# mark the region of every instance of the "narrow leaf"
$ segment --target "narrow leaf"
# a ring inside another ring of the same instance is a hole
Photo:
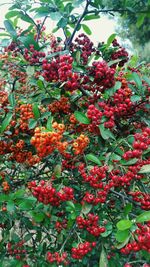
[[[79,111],[75,111],[74,115],[77,120],[83,124],[90,124],[90,121],[88,117],[86,117],[86,115]]]
[[[3,133],[9,124],[12,118],[13,114],[12,113],[8,113],[3,121],[1,125],[0,132],[1,133]]]

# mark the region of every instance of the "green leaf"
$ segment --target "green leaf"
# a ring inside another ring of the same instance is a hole
[[[139,15],[137,21],[136,25],[139,29],[140,27],[143,23],[145,18],[145,14],[141,14],[143,15]]]
[[[21,20],[22,20],[28,23],[34,24],[34,23],[33,19],[29,17],[29,16],[22,13],[20,16]]]
[[[17,11],[13,10],[15,11],[10,11],[7,13],[6,13],[5,17],[6,19],[10,19],[11,18],[19,15],[20,13],[21,12]]]
[[[0,41],[0,47],[7,47],[11,42],[11,40],[9,39],[3,38],[5,39],[2,39],[1,43]]]
[[[133,223],[129,220],[124,219],[126,220],[121,220],[117,223],[116,227],[117,225],[118,230],[123,231],[127,229],[131,228],[132,224]]]
[[[133,103],[136,102],[140,101],[141,99],[142,98],[138,95],[132,95],[131,98],[130,98]]]
[[[36,120],[31,118],[30,120],[29,118],[29,124],[28,125],[29,129],[34,129],[36,127],[37,123],[37,121]]]
[[[2,122],[0,130],[0,133],[3,133],[9,124],[12,118],[13,114],[11,113],[7,113],[6,117],[5,118]]]
[[[105,49],[109,47],[116,37],[116,34],[114,32],[112,35],[111,34],[107,40],[106,48]]]
[[[99,125],[100,132],[102,137],[104,140],[108,140],[110,138],[115,140],[115,136],[113,134],[109,129],[104,127],[104,124],[100,124],[102,125]]]
[[[118,230],[115,236],[117,241],[121,243],[123,242],[128,238],[129,234],[130,234],[128,229],[127,229],[123,231]]]
[[[55,178],[56,176],[58,179],[61,175],[62,168],[61,164],[57,164],[54,168],[53,174]]]
[[[56,21],[60,20],[62,16],[60,12],[53,12],[49,14],[50,18],[55,21]]]
[[[90,124],[90,121],[88,117],[86,117],[86,115],[79,111],[75,111],[74,114],[75,118],[80,122],[83,124]]]
[[[35,119],[38,120],[36,119],[40,118],[40,112],[37,104],[35,104],[37,103],[33,104],[32,110],[34,114]]]
[[[48,118],[46,126],[47,130],[52,131],[53,130],[52,125],[53,117],[52,116],[48,116],[50,117]]]
[[[33,34],[29,34],[25,36],[22,36],[18,38],[20,42],[21,41],[24,45],[25,47],[29,49],[31,44],[32,45],[34,46],[34,49],[39,50],[40,50],[40,48],[38,44],[34,39],[34,35]]]
[[[84,21],[96,19],[99,19],[101,17],[98,15],[93,14],[91,15],[87,15],[84,17]]]
[[[10,93],[8,97],[9,102],[12,107],[15,107],[16,103],[14,93]]]
[[[96,164],[101,166],[102,165],[101,162],[94,154],[90,153],[91,154],[88,154],[84,157],[86,157],[86,160],[94,162]]]
[[[110,235],[112,233],[113,227],[112,223],[108,222],[105,226],[106,231],[100,235],[103,237],[106,237]]]
[[[84,204],[82,206],[81,214],[85,214],[85,215],[89,213],[92,208],[92,205],[86,202],[84,202]]]
[[[143,76],[143,80],[149,85],[150,85],[150,78],[146,76]]]
[[[139,160],[137,158],[133,158],[133,159],[127,161],[125,160],[121,160],[120,163],[125,166],[132,165],[133,165]]]
[[[142,167],[139,172],[140,173],[150,173],[150,164],[147,164],[143,166]]]
[[[29,77],[33,76],[33,75],[35,72],[35,67],[33,66],[27,66],[26,71],[26,72]]]
[[[41,213],[38,213],[33,211],[31,212],[30,213],[30,214],[33,218],[35,221],[35,222],[39,223],[43,221],[45,217],[45,214],[40,212]]]
[[[19,208],[22,210],[29,210],[33,208],[33,204],[34,206],[36,202],[36,198],[32,197],[29,198],[29,196],[27,199],[23,199],[21,203],[19,204]]]
[[[139,90],[140,89],[142,88],[142,81],[138,74],[135,72],[133,72],[131,78],[132,76],[132,78],[135,82]]]
[[[61,18],[57,24],[57,27],[62,28],[63,28],[67,25],[68,21],[68,18]]]
[[[99,263],[99,267],[108,267],[108,261],[106,253],[104,247],[102,247],[102,251],[101,251]]]
[[[13,201],[9,200],[7,204],[7,211],[9,212],[13,212],[15,210],[15,206]]]
[[[76,58],[76,62],[79,64],[80,63],[81,51],[79,50],[77,50],[75,58]]]
[[[125,216],[129,214],[132,210],[133,205],[131,204],[133,203],[127,203],[125,207],[124,208],[124,212]]]
[[[109,67],[122,61],[122,59],[118,59],[110,61],[107,63]]]
[[[17,34],[12,24],[9,20],[5,20],[4,23],[6,30],[11,36],[11,37],[15,39],[17,36]]]
[[[150,221],[150,211],[146,211],[141,214],[136,218],[136,222],[141,223],[146,221]]]
[[[91,29],[85,24],[81,24],[81,25],[83,29],[86,34],[91,35],[92,33]]]

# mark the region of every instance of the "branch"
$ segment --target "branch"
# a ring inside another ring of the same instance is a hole
[[[38,29],[38,25],[37,28],[37,33],[36,42],[38,42],[41,32],[42,29],[48,16],[46,16],[43,21],[40,27]]]
[[[82,14],[79,18],[77,22],[73,32],[70,38],[69,39],[69,40],[67,44],[68,48],[70,46],[72,42],[78,27],[80,24],[82,20],[87,13],[87,9],[89,4],[88,0],[87,0],[86,5]],[[66,50],[66,47],[65,48]]]
[[[124,13],[124,12],[137,14],[138,13],[147,13],[150,11],[148,10],[137,10],[136,13],[128,9],[102,9],[98,10],[94,10],[86,11],[86,15],[89,14],[93,14],[104,13],[115,12]]]
[[[111,192],[116,195],[117,195],[122,198],[124,198],[131,202],[135,205],[140,207],[141,205],[130,198],[125,195],[122,194],[118,192],[111,189],[110,192]]]

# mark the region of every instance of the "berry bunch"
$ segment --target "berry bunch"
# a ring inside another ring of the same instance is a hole
[[[82,134],[73,142],[73,145],[72,143],[74,154],[77,155],[83,153],[83,152],[89,143],[89,138],[86,136]]]
[[[10,188],[10,187],[7,181],[3,181],[5,182],[2,182],[3,191],[6,192],[8,192]]]
[[[20,128],[23,132],[24,131],[28,130],[28,121],[30,118],[34,118],[34,116],[32,108],[32,104],[22,104],[18,109],[19,112],[20,110]]]
[[[72,52],[76,51],[80,51],[81,53],[80,58],[81,64],[86,65],[88,62],[88,60],[92,53],[93,51],[94,53],[95,49],[93,45],[93,41],[92,43],[91,40],[86,35],[82,33],[83,34],[80,34],[75,40],[73,44],[72,42],[71,49]]]
[[[72,251],[71,257],[75,259],[82,259],[87,253],[91,252],[94,247],[96,246],[96,242],[91,242],[93,243],[87,242],[83,242],[85,243],[81,243],[77,246],[79,247],[73,248],[72,247],[71,253]]]
[[[147,225],[144,225],[138,224],[138,228],[139,229],[135,230],[134,235],[136,238],[136,240],[127,244],[124,248],[121,249],[121,252],[124,254],[128,254],[132,252],[130,251],[138,252],[136,251],[144,250],[150,253],[150,241],[149,243],[150,237],[150,224],[148,221]]]
[[[89,75],[93,77],[94,79],[94,81],[93,82],[97,84],[99,87],[99,91],[102,92],[106,89],[108,89],[114,86],[115,82],[114,73],[115,75],[115,69],[109,67],[105,61],[101,62],[94,62],[92,63],[92,67],[89,67]]]
[[[104,187],[102,180],[106,177],[106,172],[108,168],[106,166],[100,167],[96,166],[94,167],[90,170],[88,176],[86,173],[84,168],[84,164],[80,164],[79,169],[79,173],[80,171],[81,175],[85,182],[87,182],[91,185],[90,186],[96,189],[100,189]]]
[[[63,96],[59,99],[61,100],[56,100],[50,104],[48,106],[49,110],[53,113],[59,113],[63,112],[64,114],[68,114],[70,111],[70,106],[69,99],[66,97]]]
[[[101,233],[105,232],[105,228],[104,227],[100,227],[98,224],[99,219],[98,215],[95,215],[91,213],[89,213],[87,217],[87,219],[85,219],[81,216],[78,216],[76,220],[77,224],[79,228],[80,229],[84,229],[84,228],[91,234],[96,237],[100,236]]]
[[[38,201],[43,203],[46,205],[50,204],[53,206],[59,206],[61,202],[72,200],[74,199],[74,193],[72,188],[68,187],[63,187],[58,193],[56,190],[51,184],[49,184],[42,180],[38,186],[35,181],[31,182],[28,184],[28,188],[31,189],[33,196],[37,198]]]
[[[150,208],[150,194],[141,192],[142,191],[137,191],[135,192],[129,192],[128,194],[132,196],[133,200],[141,204],[141,208],[145,210],[149,210]]]
[[[111,54],[111,59],[113,60],[120,59],[120,63],[119,61],[118,66],[120,66],[120,67],[124,65],[128,60],[129,59],[128,54],[128,52],[124,49],[126,48],[121,47],[115,38],[113,42],[112,43],[112,44],[115,48],[119,48]],[[113,66],[115,66],[114,64]]]
[[[17,244],[12,244],[10,241],[7,245],[7,250],[9,255],[14,256],[15,256],[15,258],[19,260],[26,255],[26,250],[24,248],[24,243],[25,243],[23,239],[22,241],[15,243]]]
[[[150,128],[146,127],[148,128],[144,128],[141,133],[135,133],[134,136],[135,142],[134,140],[132,147],[133,145],[133,150],[129,150],[124,153],[123,158],[126,160],[128,160],[132,158],[140,158],[142,156],[143,152],[143,151],[147,150],[150,145]]]
[[[45,157],[45,156],[50,154],[56,149],[57,149],[61,152],[59,153],[64,153],[67,147],[67,142],[61,142],[63,131],[64,133],[65,128],[64,124],[59,124],[56,122],[55,121],[52,125],[54,131],[46,131],[45,127],[40,127],[42,128],[37,127],[35,128],[35,132],[33,137],[31,139],[31,143],[36,149],[39,157]]]
[[[67,220],[65,219],[64,218],[62,222],[58,221],[55,223],[55,227],[58,233],[59,233],[63,230],[61,229],[66,229],[67,227]]]
[[[49,63],[48,62],[45,58],[42,63],[43,72],[43,76],[46,81],[52,81],[65,82],[64,87],[66,90],[70,90],[72,91],[78,88],[79,86],[79,81],[78,83],[79,77],[77,73],[73,73],[72,69],[72,65],[73,59],[71,56],[67,55],[63,55],[63,56],[58,57],[53,60]]]
[[[57,252],[53,253],[49,252],[47,252],[47,254],[46,258],[48,262],[52,264],[53,263],[57,263],[58,265],[63,264],[65,265],[63,266],[67,266],[69,263],[67,259],[67,253],[65,252],[61,253],[63,254],[61,255]]]
[[[44,52],[40,52],[34,49],[34,45],[30,45],[30,49],[28,50],[26,47],[24,50],[24,58],[31,64],[39,63],[41,60],[41,59],[45,57],[45,53]]]

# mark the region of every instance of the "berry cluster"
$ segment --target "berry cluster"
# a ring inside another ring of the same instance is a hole
[[[138,133],[134,134],[134,138],[135,140],[132,145],[134,150],[130,150],[125,152],[123,156],[124,159],[127,160],[131,159],[132,158],[140,158],[142,155],[144,150],[147,150],[150,145],[150,128],[146,127],[148,128],[144,128],[141,133]]]
[[[62,222],[58,221],[55,223],[55,227],[58,233],[59,233],[63,230],[61,229],[66,229],[67,227],[67,220],[65,219],[64,218]]]
[[[76,220],[77,222],[77,224],[80,229],[84,229],[84,228],[91,234],[96,237],[100,236],[101,233],[105,232],[105,228],[104,227],[100,227],[98,224],[99,219],[98,215],[95,215],[91,213],[89,213],[87,217],[87,219],[84,219],[82,216],[78,216]]]
[[[89,68],[89,75],[93,77],[94,79],[94,81],[93,82],[97,84],[99,87],[99,91],[102,92],[106,89],[113,87],[115,83],[115,79],[114,75],[115,73],[115,69],[109,67],[105,61],[101,62],[94,62],[92,63],[92,67]]]
[[[45,53],[44,52],[40,52],[34,49],[34,45],[30,45],[30,49],[28,50],[26,47],[24,50],[24,58],[31,64],[39,63],[42,58],[45,57]]]
[[[53,253],[49,252],[47,252],[47,254],[46,258],[48,262],[52,264],[53,263],[57,263],[59,265],[64,264],[66,267],[69,263],[67,259],[67,253],[65,252],[61,253],[63,254],[61,255],[57,252]]]
[[[60,113],[60,115],[62,111],[64,114],[68,114],[70,111],[70,106],[69,99],[66,97],[63,96],[59,99],[61,100],[56,100],[50,104],[48,106],[49,110],[53,113]]]
[[[61,202],[72,200],[74,199],[74,193],[72,188],[68,187],[63,187],[58,193],[56,190],[52,185],[48,184],[44,181],[42,180],[38,186],[35,181],[29,183],[28,188],[31,189],[33,196],[37,198],[38,201],[43,203],[46,205],[50,204],[53,206],[59,206]]]
[[[1,108],[7,105],[8,103],[8,93],[4,91],[0,91],[0,108]]]
[[[119,61],[118,66],[120,66],[120,67],[124,65],[128,60],[129,59],[128,56],[128,52],[124,49],[126,48],[121,47],[115,38],[114,41],[113,40],[112,45],[116,48],[118,48],[116,51],[111,54],[111,59],[113,60],[120,59],[120,63]]]
[[[53,81],[64,82],[64,88],[67,90],[73,91],[79,87],[79,83],[78,81],[79,77],[77,73],[73,73],[72,70],[72,65],[73,59],[71,56],[67,55],[63,55],[63,56],[58,57],[53,60],[49,63],[48,62],[45,58],[42,63],[43,72],[43,76],[46,81]]]
[[[20,110],[20,129],[23,131],[27,131],[28,129],[28,121],[30,118],[34,118],[34,116],[32,108],[32,104],[22,104],[18,109],[19,112]]]
[[[97,127],[101,122],[103,118],[105,118],[104,127],[112,129],[115,125],[119,125],[116,123],[121,120],[122,117],[123,119],[132,117],[141,107],[141,104],[137,105],[137,104],[132,102],[131,100],[132,92],[130,88],[128,88],[126,80],[122,78],[123,79],[118,79],[122,82],[121,88],[117,90],[113,96],[107,101],[104,100],[100,102],[99,101],[97,107],[93,104],[92,104],[88,106],[87,115],[90,120],[91,118],[91,123],[89,126],[89,130],[99,134]]]
[[[5,182],[2,182],[3,191],[6,192],[8,192],[10,188],[10,187],[7,181],[3,181]]]
[[[77,155],[83,153],[83,152],[89,143],[89,138],[86,136],[82,134],[73,142],[73,145],[72,143],[74,154]]]
[[[83,242],[85,243],[81,243],[77,246],[79,247],[73,248],[72,247],[71,253],[72,251],[71,257],[75,259],[82,259],[87,253],[91,252],[94,247],[96,246],[96,242],[91,242],[93,243],[87,242]]]
[[[134,235],[136,238],[136,240],[132,242],[127,244],[124,248],[121,249],[121,252],[124,254],[128,254],[132,251],[136,252],[141,250],[145,250],[150,253],[150,241],[149,243],[150,237],[150,224],[148,221],[147,225],[144,225],[138,224],[138,228],[139,229],[135,230]]]
[[[88,204],[96,205],[100,203],[104,203],[106,202],[106,198],[108,193],[108,190],[104,189],[106,190],[98,191],[96,193],[96,197],[94,194],[90,193],[87,191],[84,196],[81,203],[82,203],[83,206],[85,202],[90,203]]]
[[[107,166],[100,167],[96,166],[94,167],[90,170],[88,175],[87,175],[85,170],[84,168],[84,164],[80,164],[79,169],[79,173],[80,171],[81,175],[85,182],[87,182],[91,185],[90,186],[96,189],[100,189],[104,187],[102,180],[106,177]]]
[[[141,208],[145,210],[150,210],[150,194],[141,192],[142,191],[138,191],[134,192],[129,192],[128,194],[132,196],[133,200],[141,204]]]
[[[15,243],[17,244],[12,244],[10,241],[7,245],[7,250],[9,254],[9,255],[14,256],[15,256],[16,259],[20,260],[22,256],[25,256],[26,252],[26,251],[23,246],[24,246],[24,242],[25,243],[23,239],[22,241]]]
[[[81,53],[80,58],[81,64],[86,65],[88,62],[88,60],[92,53],[93,51],[94,53],[95,49],[93,45],[93,41],[92,43],[89,38],[84,34],[83,33],[81,34],[76,38],[74,42],[71,46],[71,50],[72,52],[76,51],[80,51]]]
[[[55,121],[52,125],[54,131],[46,131],[45,127],[40,127],[42,128],[37,127],[35,128],[35,132],[33,137],[31,139],[31,144],[36,147],[37,152],[39,157],[44,157],[50,154],[56,149],[57,149],[61,152],[59,153],[64,153],[67,147],[67,142],[61,142],[63,131],[64,133],[65,128],[64,124],[59,124],[56,122]]]

